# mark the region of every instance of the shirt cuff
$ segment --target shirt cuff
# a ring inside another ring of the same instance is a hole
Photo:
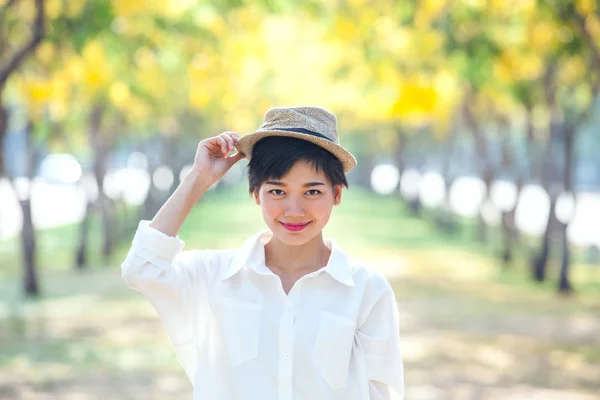
[[[186,243],[177,237],[169,236],[149,226],[151,221],[143,220],[140,222],[132,243],[132,247],[136,248],[141,251],[141,253],[151,254],[156,258],[165,260],[172,261],[183,249]]]

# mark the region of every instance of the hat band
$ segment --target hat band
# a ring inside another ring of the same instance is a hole
[[[325,139],[331,142],[334,142],[331,139],[319,133],[302,128],[272,128],[267,130],[284,131],[288,131],[292,132],[308,134],[314,136]]]

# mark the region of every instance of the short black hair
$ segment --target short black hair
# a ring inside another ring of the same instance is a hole
[[[252,195],[263,183],[270,179],[279,179],[286,175],[298,161],[306,161],[318,172],[322,171],[333,186],[341,184],[348,188],[348,184],[341,161],[331,153],[323,148],[313,143],[297,138],[281,136],[271,136],[259,140],[253,147],[251,159],[248,166],[249,191]]]

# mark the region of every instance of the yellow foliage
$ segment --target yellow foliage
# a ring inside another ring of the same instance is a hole
[[[78,82],[82,80],[84,76],[86,67],[84,61],[80,57],[76,56],[72,56],[66,60],[65,65],[65,70],[73,82]]]
[[[31,118],[38,119],[42,117],[47,110],[51,120],[59,120],[64,118],[67,113],[70,94],[70,83],[68,75],[64,69],[49,78],[45,78],[34,76],[26,76],[22,79],[18,81],[18,86],[21,96],[27,107]]]
[[[48,17],[54,19],[58,17],[62,11],[63,7],[63,0],[47,0],[46,3],[46,12]]]
[[[126,108],[129,103],[131,99],[131,94],[129,88],[126,84],[121,81],[113,83],[110,87],[109,92],[109,96],[113,104],[122,109]]]
[[[334,28],[334,32],[335,36],[343,41],[348,42],[353,42],[359,37],[360,33],[355,22],[341,15],[338,15],[335,21]]]
[[[426,14],[431,15],[436,15],[445,7],[448,2],[448,0],[425,0],[421,2],[421,8]]]
[[[189,89],[189,98],[190,104],[194,107],[201,109],[205,107],[209,102],[211,98],[209,92],[205,86],[192,82]]]
[[[47,103],[49,102],[52,92],[50,83],[46,80],[39,78],[28,77],[19,82],[21,95],[27,105],[27,110],[28,108],[30,118],[35,120],[40,118]]]
[[[83,58],[82,63],[84,64],[79,66],[77,60],[72,63],[73,74],[80,74],[79,68],[83,67],[82,80],[85,88],[93,94],[106,87],[111,79],[111,69],[103,47],[101,43],[95,40],[87,43],[82,52]]]
[[[531,53],[524,56],[517,58],[517,69],[516,67],[517,78],[520,79],[533,80],[539,78],[542,73],[544,68],[544,64],[542,60],[537,53]]]
[[[147,1],[143,0],[111,0],[112,7],[116,15],[126,17],[134,15],[146,10],[149,5]]]
[[[591,14],[586,17],[585,22],[586,27],[597,44],[600,42],[600,18],[595,14]]]
[[[67,115],[70,85],[69,78],[65,73],[61,71],[51,78],[51,83],[52,99],[49,105],[49,110],[50,118],[55,121],[64,119]]]
[[[595,13],[597,9],[597,5],[596,0],[576,0],[576,8],[579,13],[583,15],[589,15]]]
[[[206,53],[199,53],[194,56],[191,64],[188,68],[188,73],[191,79],[195,79],[202,80],[206,78],[213,64],[213,59]]]
[[[65,5],[65,12],[67,16],[71,18],[75,17],[79,15],[83,9],[86,3],[86,0],[70,0],[65,2],[64,7]]]
[[[503,51],[495,61],[494,66],[494,74],[497,79],[504,84],[510,84],[516,80],[523,79],[534,79],[542,72],[543,65],[539,57],[533,56],[525,56],[521,54],[516,50],[511,48]]]
[[[533,49],[539,50],[543,50],[548,48],[556,38],[556,32],[555,28],[547,22],[537,22],[533,27],[530,33],[530,44]]]
[[[194,20],[197,25],[205,28],[212,32],[216,36],[220,37],[224,35],[227,29],[225,22],[223,19],[212,6],[208,5],[201,5],[194,13]]]
[[[138,82],[144,86],[144,90],[149,93],[156,98],[160,98],[166,96],[168,88],[168,82],[163,70],[157,65],[147,67],[138,69]]]
[[[40,105],[44,103],[50,99],[52,92],[52,87],[50,82],[46,80],[38,79],[32,79],[25,82],[25,88],[28,101],[32,105]]]
[[[60,72],[51,78],[50,82],[53,100],[59,101],[66,102],[69,96],[70,85],[68,77],[63,73]]]
[[[136,65],[140,68],[148,68],[152,66],[156,63],[156,59],[154,54],[151,50],[146,47],[140,47],[136,52],[134,57]]]
[[[192,6],[196,3],[194,0],[169,0],[171,1],[156,2],[160,4],[164,4],[164,14],[168,17],[172,19],[180,18],[185,12],[189,11]]]
[[[35,14],[35,9],[33,1],[17,1],[14,5],[16,13],[22,21],[33,21]]]
[[[483,7],[487,2],[487,0],[460,0],[459,3],[463,3],[463,4],[468,6],[474,8],[478,9]]]
[[[428,30],[422,34],[420,38],[421,50],[425,52],[425,54],[432,54],[437,52],[440,48],[443,43],[443,37],[437,32],[432,30]]]
[[[436,90],[431,84],[418,82],[419,80],[415,79],[402,83],[400,90],[399,97],[393,106],[393,115],[400,117],[412,117],[426,114],[434,110],[438,101],[438,94]]]
[[[126,113],[129,120],[135,124],[143,123],[143,122],[147,121],[150,116],[150,109],[147,104],[146,104],[137,98],[132,97],[127,110],[128,112]]]
[[[91,92],[95,92],[103,88],[109,81],[109,76],[108,71],[103,65],[99,64],[100,65],[87,65],[84,74],[84,84]]]
[[[58,121],[62,120],[67,116],[68,108],[68,104],[65,102],[53,102],[49,104],[49,108],[48,108],[50,119],[53,121]]]
[[[92,40],[87,43],[84,48],[82,53],[83,57],[87,64],[91,64],[100,63],[104,62],[105,58],[105,53],[101,43],[96,40]]]
[[[51,43],[47,41],[43,41],[36,49],[36,57],[41,63],[45,65],[49,64],[55,55],[55,51],[54,47]]]
[[[565,60],[561,67],[559,71],[559,78],[563,83],[570,84],[576,83],[578,81],[585,75],[586,71],[586,65],[582,57],[578,56],[574,56]]]

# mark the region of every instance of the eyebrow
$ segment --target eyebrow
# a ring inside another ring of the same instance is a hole
[[[303,184],[302,187],[311,187],[320,186],[324,186],[326,185],[322,182],[310,182]],[[279,181],[267,181],[266,184],[277,186],[285,187],[288,186],[284,183]]]

